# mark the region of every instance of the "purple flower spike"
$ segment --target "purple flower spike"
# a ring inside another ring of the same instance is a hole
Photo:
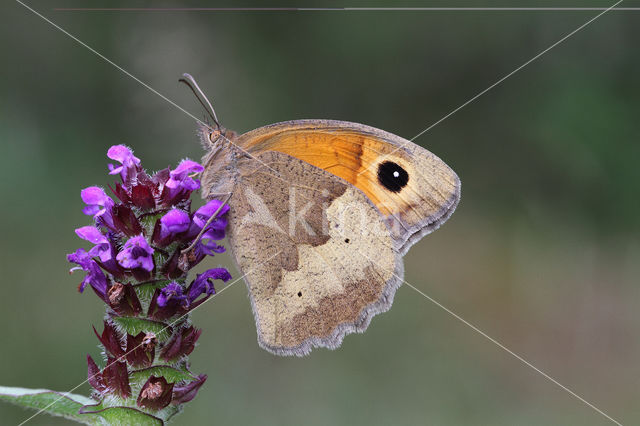
[[[107,365],[101,369],[89,355],[87,361],[88,381],[95,390],[93,397],[100,402],[101,408],[126,407],[130,412],[149,416],[161,423],[194,398],[207,379],[207,375],[192,375],[188,358],[194,349],[203,331],[191,325],[190,312],[217,292],[214,285],[221,286],[232,278],[224,268],[209,269],[189,280],[194,267],[209,255],[225,252],[219,241],[225,238],[229,207],[218,200],[210,200],[198,209],[192,208],[192,193],[202,186],[197,174],[205,171],[201,164],[187,159],[181,161],[174,170],[167,168],[150,175],[141,167],[141,161],[125,145],[114,145],[108,151],[110,175],[119,182],[105,186],[112,191],[108,196],[102,188],[93,185],[81,191],[85,214],[94,218],[86,225],[75,229],[76,235],[92,244],[66,256],[74,264],[71,272],[80,269],[86,272],[78,289],[81,293],[89,284],[106,305],[104,331],[93,330],[101,344]],[[177,376],[176,371],[191,375],[184,380]],[[156,335],[157,329],[169,331]]]
[[[67,256],[68,261],[78,264],[79,266],[70,269],[70,272],[80,269],[84,270],[87,274],[77,289],[81,292],[83,292],[87,284],[90,284],[99,297],[106,301],[107,299],[107,286],[108,288],[107,278],[98,265],[89,255],[84,249],[80,248],[75,252]]]
[[[183,189],[189,191],[193,191],[200,188],[200,181],[192,179],[188,174],[201,172],[205,169],[200,164],[191,160],[185,159],[180,163],[176,169],[170,172],[170,178],[166,183],[166,187],[173,189],[171,190]]]
[[[175,282],[171,282],[161,290],[160,294],[157,299],[157,304],[161,307],[165,307],[168,305],[185,305],[187,301],[186,297],[183,293],[183,289],[179,284]]]
[[[93,226],[85,226],[75,230],[76,234],[81,238],[96,245],[87,253],[91,257],[99,257],[102,262],[108,262],[111,258],[111,247],[108,239],[101,233],[99,229]]]
[[[97,222],[101,218],[108,227],[113,227],[113,221],[111,217],[111,210],[114,205],[113,199],[106,195],[105,191],[101,188],[95,186],[86,188],[81,191],[81,197],[83,201],[87,206],[83,209],[83,213],[87,215],[92,215]]]
[[[119,264],[123,267],[129,269],[141,268],[147,271],[152,271],[154,267],[153,256],[153,249],[148,244],[144,236],[140,235],[135,237],[130,238],[125,244],[122,251],[118,254],[116,258]]]
[[[109,166],[110,174],[120,174],[122,180],[125,185],[129,184],[134,177],[141,162],[138,158],[134,156],[132,151],[124,145],[117,145],[110,148],[107,153],[108,157],[121,163],[121,165],[117,167],[111,164]]]
[[[189,303],[193,303],[200,295],[204,293],[208,296],[215,294],[215,289],[210,280],[214,280],[218,279],[226,282],[231,279],[231,276],[227,270],[223,268],[214,268],[208,270],[201,274],[198,274],[193,282],[189,287],[187,296]]]

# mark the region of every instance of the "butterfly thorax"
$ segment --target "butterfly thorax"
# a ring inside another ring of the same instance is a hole
[[[242,156],[242,152],[233,141],[237,136],[236,132],[222,128],[218,129],[213,129],[206,126],[201,126],[199,133],[202,143],[207,151],[202,160],[205,169],[202,175],[202,195],[204,199],[211,199],[227,194],[232,193],[238,180],[238,171],[237,162],[239,157]]]

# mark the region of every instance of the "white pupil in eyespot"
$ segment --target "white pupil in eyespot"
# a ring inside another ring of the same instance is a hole
[[[394,171],[393,174],[393,176],[397,178],[398,176],[399,178],[399,173],[398,171]]]

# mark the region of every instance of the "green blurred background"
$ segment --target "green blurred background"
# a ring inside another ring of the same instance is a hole
[[[416,245],[405,258],[407,281],[457,313],[624,424],[640,423],[640,289],[637,282],[640,271],[640,120],[640,12],[610,12],[416,140],[456,169],[463,183],[463,200],[449,223]],[[410,138],[597,14],[590,12],[337,12],[61,12],[53,7],[268,6],[262,2],[75,2],[27,1],[34,8],[199,118],[203,113],[190,92],[176,81],[183,71],[192,73],[213,101],[224,126],[242,132],[276,121],[307,118],[330,118],[364,123]],[[113,144],[127,143],[151,170],[201,156],[194,120],[15,2],[3,2],[0,83],[0,193],[1,341],[0,385],[69,390],[86,378],[86,354],[100,355],[90,325],[100,325],[104,308],[92,292],[76,293],[80,275],[69,277],[65,255],[83,244],[72,230],[90,222],[81,212],[80,188],[108,184],[106,149]],[[258,348],[245,286],[239,282],[196,312],[194,322],[205,330],[192,357],[192,370],[209,374],[209,381],[174,424],[263,425],[458,425],[610,424],[603,417],[405,285],[398,292],[392,310],[375,318],[366,334],[348,336],[338,351],[317,350],[304,359],[278,358]],[[277,6],[611,6],[611,2],[484,2],[279,2]],[[0,424],[17,424],[32,413],[2,403]],[[59,425],[67,422],[40,415],[28,425]],[[227,255],[205,260],[203,268],[222,264],[232,269]],[[621,6],[640,6],[640,2],[626,1]]]

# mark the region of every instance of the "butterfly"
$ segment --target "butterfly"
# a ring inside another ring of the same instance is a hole
[[[396,291],[403,281],[403,256],[414,243],[443,224],[451,215],[459,202],[461,186],[457,174],[433,153],[403,138],[366,125],[336,120],[296,120],[268,125],[239,135],[222,127],[210,103],[191,76],[185,73],[181,81],[188,84],[216,125],[200,124],[199,135],[207,153],[203,156],[202,195],[206,200],[224,197],[230,208],[227,219],[230,252],[246,282],[256,325],[259,346],[277,355],[306,355],[315,347],[338,348],[347,334],[365,331],[374,315],[390,309]]]

